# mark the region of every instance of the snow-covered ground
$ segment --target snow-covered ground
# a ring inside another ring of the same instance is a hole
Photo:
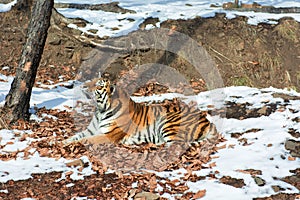
[[[240,189],[220,183],[217,179],[208,179],[196,182],[186,182],[190,192],[195,192],[205,189],[207,193],[203,199],[250,199],[270,195],[275,193],[271,186],[277,185],[284,189],[288,193],[294,193],[299,192],[295,187],[282,181],[274,179],[274,177],[284,177],[292,174],[288,171],[299,167],[300,159],[291,160],[287,159],[289,156],[288,151],[284,147],[284,142],[290,138],[295,139],[288,133],[288,129],[291,128],[300,131],[300,124],[291,120],[299,115],[300,111],[300,100],[292,100],[284,107],[278,106],[277,110],[269,116],[263,116],[255,118],[249,118],[241,120],[220,118],[219,116],[214,116],[212,120],[216,123],[218,129],[224,136],[227,141],[218,146],[226,145],[226,148],[220,149],[211,162],[215,162],[216,166],[210,169],[193,172],[199,176],[215,173],[218,178],[225,176],[243,179],[246,185]],[[28,179],[32,173],[40,173],[54,171],[59,171],[66,172],[73,171],[72,179],[83,178],[83,175],[89,175],[94,172],[89,168],[82,172],[80,172],[81,176],[77,176],[78,172],[76,168],[70,168],[65,165],[67,161],[63,158],[56,160],[52,158],[42,157],[36,152],[27,159],[23,159],[23,153],[19,153],[16,160],[4,161],[0,160],[0,182],[5,182],[9,180],[15,180]],[[185,101],[196,100],[202,109],[213,102],[216,108],[223,106],[227,102],[243,103],[247,102],[252,104],[249,108],[259,108],[264,106],[266,102],[271,103],[284,104],[284,100],[278,97],[274,98],[272,93],[281,93],[300,97],[300,93],[285,90],[270,88],[260,89],[245,87],[227,87],[229,88],[217,89],[217,92],[224,92],[224,98],[217,101],[211,101],[216,91],[208,91],[194,96],[186,97]],[[64,109],[68,106],[72,107],[74,104],[74,99],[76,88],[72,89],[67,89],[62,87],[58,87],[49,90],[34,88],[32,96],[31,106]],[[0,135],[2,148],[0,150],[0,154],[6,154],[6,153],[24,149],[34,139],[28,139],[29,137],[24,141],[20,141],[20,137],[15,136],[15,131],[21,134],[30,134],[30,131],[10,130],[1,130]],[[5,96],[8,92],[12,78],[10,77],[1,76],[0,78],[9,82],[0,82],[0,104],[3,104]],[[264,186],[258,186],[250,174],[243,172],[248,169],[261,170],[262,174],[258,176],[267,182]],[[183,175],[184,169],[179,171],[169,172],[156,172],[157,176],[179,179]],[[242,133],[252,129],[258,129],[261,131],[255,132],[255,131],[244,134],[240,137],[247,139],[249,145],[243,145],[243,142],[235,138],[231,137],[231,133]],[[164,194],[164,197],[173,198],[172,194]],[[173,95],[164,94],[164,98],[172,97]]]
[[[16,4],[17,0],[15,0],[7,4],[0,4],[0,12],[6,12],[10,10],[12,6]]]
[[[79,174],[77,168],[66,167],[66,163],[71,162],[63,158],[58,159],[43,157],[41,157],[35,149],[31,149],[29,152],[34,154],[27,159],[24,159],[24,153],[19,153],[16,160],[0,161],[0,182],[5,182],[9,180],[22,180],[30,178],[32,173],[43,173],[55,171],[59,171],[66,172],[73,171],[72,175],[74,179],[84,178]],[[74,100],[74,90],[69,90],[63,87],[59,87],[49,90],[34,88],[32,93],[31,104],[32,112],[34,107],[45,107],[49,109],[56,109],[65,110],[67,105],[72,107]],[[36,140],[29,137],[21,141],[22,134],[30,134],[32,131],[12,130],[2,130],[0,132],[0,145],[4,146],[0,150],[0,155],[4,155],[8,153],[24,150],[31,142]],[[0,106],[4,105],[5,97],[8,93],[13,77],[7,77],[0,74],[0,79],[7,81],[8,82],[0,82]],[[84,175],[89,175],[94,173],[90,167],[85,169]],[[35,120],[41,120],[34,114],[30,117]],[[87,158],[83,158],[85,161]]]
[[[251,199],[255,197],[267,196],[275,193],[271,186],[277,185],[285,189],[286,193],[293,193],[300,192],[296,188],[282,181],[273,179],[273,177],[283,177],[292,174],[288,171],[300,167],[300,158],[294,160],[284,159],[289,156],[284,147],[284,142],[288,139],[295,139],[288,132],[289,127],[300,131],[300,124],[291,120],[300,115],[300,100],[291,100],[287,106],[278,109],[269,116],[263,116],[256,118],[249,118],[241,120],[235,119],[226,119],[215,116],[213,120],[227,141],[219,146],[226,144],[226,148],[219,150],[212,162],[216,162],[216,167],[195,172],[199,176],[218,171],[217,177],[227,176],[244,179],[246,186],[238,188],[222,184],[217,179],[208,179],[196,182],[187,182],[187,185],[193,193],[206,188],[206,196],[202,199]],[[98,11],[66,9],[58,9],[62,14],[68,17],[81,17],[93,23],[84,28],[78,28],[84,31],[91,29],[96,29],[99,36],[121,36],[138,29],[138,25],[147,17],[157,17],[161,20],[182,18],[186,19],[198,16],[207,17],[213,16],[217,12],[225,12],[229,18],[239,15],[249,16],[249,24],[256,24],[260,22],[275,23],[277,19],[286,16],[293,17],[300,22],[300,14],[274,14],[247,12],[224,11],[220,8],[211,8],[210,4],[222,5],[225,1],[217,0],[211,1],[191,0],[187,1],[179,0],[151,0],[145,1],[119,0],[121,6],[128,9],[134,10],[138,13],[132,14],[128,13],[120,14]],[[187,100],[196,100],[200,108],[204,109],[213,103],[217,108],[223,106],[225,102],[248,103],[252,104],[251,108],[261,108],[266,101],[281,104],[285,101],[281,98],[273,98],[272,93],[279,93],[300,96],[298,92],[270,88],[260,89],[245,87],[229,87],[221,90],[224,94],[224,99],[213,100],[212,94],[218,90],[201,93],[196,96],[187,97]],[[54,171],[60,171],[64,172],[73,171],[73,179],[82,178],[82,176],[76,176],[78,169],[68,167],[64,164],[68,161],[62,158],[57,160],[52,158],[42,157],[36,152],[25,161],[23,154],[19,153],[16,160],[4,161],[0,160],[0,182],[5,182],[9,180],[15,180],[28,179],[32,173],[40,173]],[[30,106],[45,107],[51,109],[64,109],[68,106],[73,107],[76,89],[69,89],[60,86],[48,90],[34,87]],[[20,141],[20,137],[14,135],[15,131],[21,134],[30,134],[30,131],[10,130],[0,130],[0,136],[1,154],[24,149],[33,141],[28,138],[24,141]],[[257,3],[279,7],[287,7],[300,6],[300,0],[289,1],[281,0],[258,1]],[[0,75],[0,79],[7,80],[7,82],[0,82],[0,105],[3,105],[5,97],[9,90],[12,78]],[[248,169],[262,170],[260,177],[267,182],[264,186],[258,186],[250,175],[241,171]],[[240,137],[247,139],[250,145],[246,145],[231,136],[232,133],[239,133],[258,128],[261,131],[244,134]],[[159,176],[166,176],[179,179],[182,174],[175,171],[166,173],[162,172],[156,174]],[[99,3],[95,0],[83,0],[79,2],[72,0],[57,0],[54,2],[85,3]],[[16,1],[6,5],[0,3],[0,12],[8,11]],[[90,168],[80,174],[87,175],[94,173]],[[164,196],[173,199],[172,194],[165,194]],[[253,1],[243,1],[243,3],[253,3]],[[112,2],[105,0],[101,3]],[[118,30],[113,29],[118,26]]]
[[[163,0],[165,1],[157,0],[140,1],[128,0],[120,0],[120,6],[124,8],[136,11],[136,14],[127,13],[123,14],[119,13],[119,14],[100,11],[93,11],[70,9],[58,9],[59,12],[68,17],[81,17],[92,23],[83,28],[80,28],[75,25],[70,25],[71,27],[76,28],[84,32],[91,29],[99,30],[96,34],[101,37],[106,36],[116,36],[125,35],[133,31],[138,29],[140,24],[148,17],[155,17],[159,18],[160,22],[170,19],[185,19],[194,18],[197,16],[206,17],[210,17],[214,16],[216,12],[221,12],[226,13],[228,18],[233,18],[238,15],[247,16],[249,17],[248,22],[250,24],[257,24],[260,22],[277,23],[276,20],[287,16],[292,17],[299,21],[300,21],[300,14],[276,14],[260,13],[248,12],[226,11],[221,8],[214,8],[210,7],[211,3],[220,6],[227,1],[221,0],[207,1],[191,0],[187,1],[181,0]],[[258,3],[265,5],[272,5],[276,7],[300,6],[300,0],[292,1],[282,1],[255,1]],[[87,3],[96,4],[100,1],[92,0],[83,0],[76,3]],[[58,0],[55,2],[74,3],[74,0]],[[241,1],[244,3],[253,3],[253,1]],[[151,28],[154,26],[149,24],[146,28]],[[101,1],[101,3],[112,2],[107,0],[105,1]],[[160,23],[157,23],[156,26],[159,27]],[[134,18],[134,22],[130,20]]]
[[[58,11],[67,17],[75,18],[78,17],[82,18],[90,22],[87,26],[82,28],[70,23],[69,26],[91,34],[93,34],[87,30],[97,30],[96,35],[102,36],[119,36],[128,34],[128,33],[138,29],[140,24],[148,17],[155,17],[159,18],[160,22],[170,19],[185,19],[194,18],[197,16],[206,17],[210,17],[214,16],[216,12],[225,12],[228,18],[233,18],[239,15],[249,17],[248,22],[250,24],[257,24],[260,22],[277,23],[277,20],[283,17],[293,17],[295,20],[300,21],[300,14],[291,13],[281,14],[258,13],[252,12],[248,12],[226,11],[221,8],[214,8],[209,5],[214,4],[220,6],[224,3],[230,0],[215,0],[211,1],[203,0],[151,0],[144,1],[128,0],[119,0],[120,4],[119,5],[124,8],[136,11],[136,13],[126,13],[124,14],[100,11],[82,10],[63,8],[58,9]],[[287,1],[283,0],[259,0],[254,2],[256,2],[262,5],[269,5],[277,7],[300,7],[300,0]],[[55,0],[56,3],[69,3],[90,4],[109,3],[113,1],[107,0],[100,1],[96,0],[83,0],[79,1],[69,0]],[[11,3],[6,5],[4,4],[0,4],[0,12],[8,11],[16,1],[16,0]],[[253,3],[253,1],[246,0],[241,3]],[[153,28],[153,25],[149,25],[145,29]],[[159,27],[160,23],[157,23],[156,26]]]

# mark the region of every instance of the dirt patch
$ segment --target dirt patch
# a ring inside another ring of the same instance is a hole
[[[278,105],[274,103],[267,104],[263,106],[260,108],[251,109],[251,104],[247,103],[242,103],[228,102],[226,105],[226,116],[223,117],[229,118],[233,118],[242,120],[243,119],[252,118],[256,118],[262,116],[268,116],[276,111]],[[225,110],[223,109],[222,109],[220,110]]]
[[[292,128],[291,127],[288,131],[289,134],[292,134],[290,135],[296,138],[299,138],[300,136],[300,132]]]
[[[220,182],[222,182],[224,184],[230,185],[237,188],[243,188],[241,187],[245,186],[244,180],[243,179],[239,179],[233,178],[229,176],[222,176],[224,177],[220,178]]]
[[[177,26],[179,31],[189,35],[204,47],[214,59],[217,64],[226,85],[246,85],[258,87],[266,87],[271,85],[277,87],[288,87],[294,86],[299,88],[299,77],[296,76],[299,74],[299,32],[295,32],[299,29],[299,23],[292,19],[286,18],[279,20],[278,25],[262,24],[255,26],[247,24],[247,17],[240,17],[230,20],[226,19],[225,14],[217,14],[216,17],[205,19],[199,17],[191,20],[170,20],[163,23],[161,27],[168,27],[172,24]]]
[[[292,140],[294,139],[290,139],[286,141],[285,144],[285,148],[290,151],[290,154],[294,157],[300,157],[300,141]]]
[[[294,186],[298,189],[300,190],[300,168],[294,170],[290,170],[291,173],[293,173],[293,175],[285,177],[286,178],[282,178],[282,180]]]

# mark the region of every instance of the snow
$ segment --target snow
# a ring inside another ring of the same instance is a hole
[[[29,152],[34,154],[24,159],[24,153],[18,151],[25,149],[34,139],[27,139],[22,142],[18,141],[21,136],[15,136],[16,131],[21,134],[27,134],[31,131],[9,130],[2,129],[0,132],[0,145],[5,147],[0,148],[0,154],[4,155],[10,152],[19,152],[16,159],[14,160],[8,160],[6,161],[0,160],[0,182],[4,183],[10,180],[25,180],[31,178],[31,174],[36,173],[44,173],[56,171],[64,172],[72,171],[73,173],[70,177],[74,180],[83,179],[84,176],[90,175],[94,173],[91,168],[91,164],[83,170],[79,172],[77,168],[66,167],[66,163],[71,161],[63,158],[57,159],[45,157],[41,157],[37,151],[31,148]],[[88,161],[87,157],[79,158],[87,163]]]
[[[219,146],[226,144],[226,148],[219,150],[212,162],[216,162],[216,167],[199,171],[194,173],[201,176],[218,171],[217,178],[224,176],[230,176],[234,178],[240,178],[244,179],[246,186],[238,188],[222,184],[215,179],[206,179],[195,183],[187,181],[188,191],[196,192],[205,188],[207,192],[203,199],[217,199],[221,197],[224,199],[248,199],[275,194],[271,187],[277,185],[286,189],[284,192],[299,192],[295,187],[279,180],[275,180],[274,177],[284,177],[292,174],[288,171],[299,167],[300,161],[298,157],[293,161],[286,160],[289,155],[283,146],[286,139],[293,138],[288,132],[289,127],[300,131],[300,125],[291,120],[299,115],[300,109],[300,100],[291,100],[284,110],[277,110],[269,116],[263,116],[255,118],[249,118],[242,120],[221,118],[218,116],[213,116],[212,121],[216,124],[217,128],[224,136],[227,141]],[[139,97],[134,99],[138,101],[148,101],[176,97],[183,98],[187,102],[195,100],[199,105],[203,109],[212,104],[217,108],[221,108],[227,102],[243,103],[247,102],[251,104],[248,109],[264,107],[265,102],[283,104],[283,99],[279,98],[275,98],[271,95],[275,93],[280,93],[293,96],[300,96],[298,92],[272,88],[267,88],[261,89],[246,87],[241,87],[230,87],[217,89],[205,92],[192,96],[185,96],[178,94],[166,94],[158,96],[141,98]],[[54,171],[59,171],[63,172],[62,179],[64,179],[64,172],[73,171],[71,178],[77,180],[94,173],[90,166],[80,171],[75,168],[66,167],[67,160],[63,158],[56,160],[52,158],[42,157],[33,149],[32,152],[34,154],[27,159],[23,159],[23,154],[19,153],[16,160],[0,161],[0,182],[6,182],[9,180],[21,180],[30,178],[32,173],[42,173]],[[74,88],[70,89],[58,86],[48,90],[34,87],[30,106],[44,107],[51,109],[58,109],[65,110],[67,106],[73,107],[76,91],[81,84],[76,83]],[[10,130],[0,130],[0,136],[1,140],[0,143],[3,147],[0,151],[1,154],[24,149],[34,139],[18,140],[24,134],[30,134],[30,131]],[[187,171],[183,169],[178,169],[171,172],[154,172],[158,176],[172,180],[182,178]],[[7,80],[7,82],[0,82],[0,104],[3,104],[11,83],[13,77],[5,77],[1,74],[2,79]],[[257,185],[251,175],[239,172],[248,169],[252,169],[261,170],[262,174],[258,176],[265,180],[266,184],[260,187]],[[241,137],[247,139],[249,144],[245,146],[235,138],[230,137],[232,133],[243,132],[256,128],[261,131],[245,133]],[[224,99],[213,100],[216,93],[220,93],[220,91],[224,93]],[[176,197],[171,194],[163,194],[172,198]],[[225,196],[224,190],[229,191],[225,193],[231,196]],[[88,158],[81,158],[87,162]],[[293,113],[290,109],[294,109]]]
[[[289,155],[283,144],[288,139],[295,139],[288,132],[289,127],[300,131],[300,124],[291,120],[299,115],[300,109],[300,100],[290,100],[289,104],[282,110],[278,109],[269,116],[264,116],[240,120],[221,118],[217,116],[212,116],[212,121],[216,124],[217,128],[227,141],[219,146],[226,145],[225,149],[220,149],[212,161],[216,163],[216,167],[199,171],[193,173],[202,176],[216,172],[217,179],[223,176],[244,179],[246,186],[238,188],[223,184],[216,179],[208,179],[195,182],[187,182],[190,191],[195,192],[205,189],[207,194],[202,199],[250,199],[275,194],[271,186],[277,185],[285,189],[285,193],[296,193],[300,191],[289,184],[273,178],[291,175],[289,171],[298,168],[300,163],[299,157],[292,161],[286,159]],[[273,14],[248,12],[226,11],[221,8],[211,8],[210,4],[221,5],[228,0],[201,1],[193,0],[188,1],[178,0],[152,0],[144,1],[120,0],[120,6],[138,12],[134,14],[128,13],[123,14],[98,11],[67,9],[58,9],[60,13],[68,17],[81,17],[93,23],[84,28],[79,28],[75,25],[69,25],[85,32],[91,29],[96,29],[99,36],[121,36],[138,29],[138,25],[147,17],[158,17],[161,22],[168,19],[189,19],[197,16],[206,17],[214,16],[216,12],[225,12],[228,18],[233,18],[239,15],[248,16],[248,24],[256,24],[261,22],[276,23],[279,18],[288,16],[300,21],[300,14]],[[166,94],[143,98],[133,98],[137,101],[147,101],[169,99],[176,97],[183,98],[185,102],[196,101],[199,108],[203,110],[209,110],[208,105],[212,105],[216,108],[222,108],[226,102],[250,103],[249,109],[260,108],[265,105],[265,102],[281,104],[285,101],[281,98],[274,98],[271,94],[280,93],[292,96],[300,96],[298,92],[272,88],[273,87],[261,89],[246,87],[227,87],[201,93],[197,95],[187,97],[180,94]],[[5,161],[0,160],[0,182],[4,183],[10,180],[22,180],[31,178],[31,173],[43,173],[55,171],[63,172],[61,179],[64,179],[64,173],[72,171],[71,179],[77,180],[94,173],[91,168],[91,164],[80,173],[77,168],[67,167],[65,163],[70,162],[63,158],[57,159],[42,157],[32,148],[32,155],[25,159],[23,153],[18,153],[17,159]],[[33,88],[30,106],[32,107],[66,110],[74,105],[77,98],[76,94],[81,83],[72,82],[75,86],[72,90],[58,85],[52,85],[49,89]],[[24,141],[20,141],[20,137],[24,134],[30,134],[30,131],[12,130],[0,130],[0,155],[25,149],[33,140],[28,137]],[[300,0],[291,1],[277,0],[270,0],[266,1],[255,1],[263,5],[272,5],[276,7],[287,7],[300,6]],[[8,81],[0,83],[0,106],[4,104],[5,98],[9,90],[13,78],[0,75],[0,79]],[[173,180],[182,178],[186,170],[181,169],[170,172],[155,172],[157,176]],[[248,169],[261,170],[262,174],[257,176],[266,181],[265,186],[258,186],[250,175],[239,171]],[[260,131],[243,134],[241,138],[247,139],[249,144],[245,146],[235,138],[231,137],[231,133],[244,132],[252,129],[260,129]],[[0,12],[9,11],[16,0],[8,4],[0,4]],[[82,0],[80,3],[99,3],[99,0]],[[166,193],[162,196],[173,200],[175,195]],[[54,2],[61,2],[78,3],[73,0],[58,0]],[[42,120],[38,118],[33,114],[31,119]],[[105,0],[100,2],[109,4],[110,0]],[[1,190],[0,193],[7,193],[7,190]],[[243,3],[252,3],[252,1],[243,1]],[[127,19],[135,19],[132,23]],[[116,27],[120,30],[111,30]],[[89,161],[84,156],[83,160]]]
[[[48,110],[50,108],[54,109],[67,110],[66,106],[73,107],[74,103],[74,96],[75,92],[74,90],[70,90],[65,87],[59,85],[64,84],[62,83],[59,84],[50,86],[48,87],[53,89],[49,90],[40,88],[34,88],[32,92],[31,101],[30,107],[36,107],[40,108],[45,106]],[[0,79],[6,80],[8,82],[1,83],[0,92],[0,106],[4,105],[5,95],[9,93],[10,86],[13,80],[13,77],[6,77],[2,75],[0,75]],[[69,82],[64,83],[68,85]],[[71,81],[75,83],[77,82]]]
[[[189,19],[197,17],[195,16],[208,17],[213,17],[217,13],[226,13],[227,18],[234,18],[237,16],[247,16],[249,24],[255,25],[261,22],[276,24],[278,19],[285,17],[291,17],[300,22],[300,14],[293,13],[277,14],[253,12],[242,12],[225,10],[220,7],[216,8],[210,7],[211,3],[220,6],[224,3],[230,1],[224,0],[203,1],[193,0],[186,1],[182,0],[163,0],[165,1],[157,0],[138,1],[130,0],[120,0],[120,6],[124,8],[136,11],[136,13],[123,13],[125,14],[100,11],[80,10],[65,8],[59,8],[58,11],[67,17],[73,18],[80,17],[92,23],[84,27],[78,27],[74,24],[68,25],[72,28],[78,29],[84,32],[91,34],[88,30],[92,29],[97,30],[96,35],[101,37],[108,36],[119,36],[127,34],[138,29],[140,24],[148,17],[155,17],[159,18],[160,22],[170,19]],[[255,1],[262,5],[268,5],[278,7],[300,7],[300,1],[298,0],[291,1],[277,0],[270,0],[266,1]],[[72,0],[56,0],[55,3],[63,3],[98,4],[99,0],[81,0],[80,2]],[[0,4],[0,12],[5,12],[10,10],[12,5],[16,4],[16,0],[8,4]],[[252,3],[254,2],[249,0],[241,2],[245,3]],[[100,3],[110,3],[110,0],[105,0]],[[153,28],[153,25],[149,25],[145,29]],[[159,27],[161,23],[157,23],[156,26]]]
[[[239,200],[243,199],[244,200],[248,200],[252,199],[249,195],[242,190],[241,189],[229,186],[230,185],[221,184],[215,181],[203,180],[200,185],[198,182],[188,182],[187,186],[191,189],[189,191],[196,193],[200,190],[206,189],[206,193],[204,197],[200,199],[222,199]]]
[[[203,1],[194,0],[190,1],[178,0],[166,0],[162,1],[158,0],[138,1],[130,0],[120,0],[120,6],[124,8],[136,11],[136,13],[125,13],[125,14],[100,11],[80,10],[64,8],[58,9],[58,11],[67,17],[75,18],[76,17],[80,17],[92,23],[81,29],[72,23],[70,27],[79,29],[84,32],[88,32],[88,30],[93,29],[99,30],[95,33],[101,37],[106,36],[118,36],[125,35],[139,28],[139,24],[149,17],[155,17],[159,18],[160,22],[170,19],[186,19],[195,18],[196,16],[207,17],[213,17],[218,12],[226,13],[228,18],[234,18],[237,16],[249,16],[248,23],[255,25],[261,22],[276,24],[278,19],[285,17],[291,17],[300,22],[300,14],[291,13],[281,14],[260,13],[250,12],[243,12],[223,10],[222,8],[214,8],[209,5],[214,4],[220,6],[224,3],[230,1],[219,0],[209,1],[201,0]],[[290,1],[282,1],[270,0],[268,1],[255,1],[258,3],[265,5],[271,5],[277,7],[293,7],[300,6],[300,0]],[[96,4],[100,2],[96,0],[89,1],[85,0],[78,2],[73,0],[56,0],[55,2],[66,3],[81,3]],[[112,1],[105,0],[100,3],[108,3]],[[241,1],[244,3],[253,3],[253,1]],[[127,19],[134,19],[133,23]],[[153,26],[151,25],[145,28],[153,28]],[[159,22],[155,25],[159,28]],[[115,30],[116,27],[119,30]]]
[[[15,0],[7,4],[0,4],[0,12],[6,12],[12,9],[11,8],[11,7],[16,4],[17,0]]]

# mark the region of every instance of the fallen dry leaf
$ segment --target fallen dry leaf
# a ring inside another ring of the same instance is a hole
[[[177,28],[177,26],[176,25],[172,25],[168,33],[169,36],[173,35],[175,32]]]
[[[291,161],[295,161],[297,159],[295,157],[289,156],[288,155],[288,160]]]
[[[216,162],[213,162],[209,164],[210,169],[211,168],[216,167]]]
[[[226,148],[226,144],[225,144],[221,146],[217,146],[217,150],[224,149]]]
[[[201,190],[194,194],[193,199],[198,199],[204,197],[206,193],[206,192],[205,188],[204,190]]]

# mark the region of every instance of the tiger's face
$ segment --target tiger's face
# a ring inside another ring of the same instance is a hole
[[[100,78],[96,83],[96,87],[94,91],[94,93],[97,105],[97,109],[101,112],[108,110],[110,108],[112,101],[112,96],[114,92],[115,88],[114,87],[108,79]]]

